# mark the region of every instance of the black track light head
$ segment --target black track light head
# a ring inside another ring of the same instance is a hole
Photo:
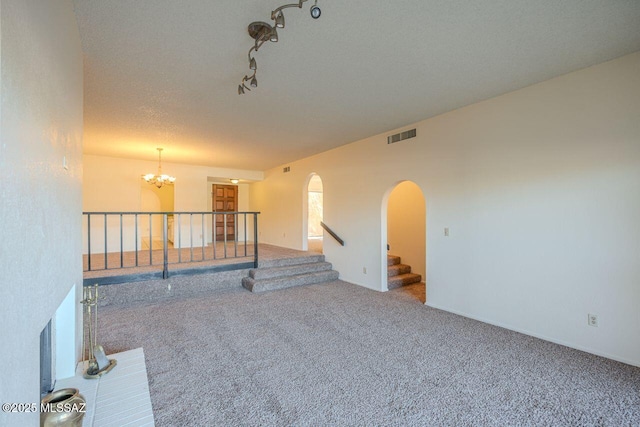
[[[310,12],[312,18],[317,19],[321,16],[321,9],[316,5],[315,5],[311,7]]]

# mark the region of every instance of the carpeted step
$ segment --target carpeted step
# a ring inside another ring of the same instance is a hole
[[[422,277],[418,274],[410,273],[402,274],[397,276],[389,277],[388,280],[388,289],[394,289],[403,286],[415,283],[421,282]]]
[[[249,271],[249,277],[243,278],[242,285],[247,289],[253,292],[261,292],[311,284],[333,281],[338,279],[339,275],[337,271],[332,270],[332,265],[324,260],[324,255],[319,254],[308,256],[278,260],[282,262],[269,265],[261,263],[259,269],[253,269]]]
[[[280,267],[265,268],[251,269],[249,272],[249,276],[254,279],[259,280],[269,279],[278,277],[291,276],[322,271],[331,270],[332,268],[332,264],[327,262],[319,262],[315,263],[306,263],[288,266]]]
[[[319,263],[325,261],[325,257],[321,253],[316,255],[311,255],[299,257],[276,259],[267,259],[259,261],[259,268],[265,268],[280,267],[303,264],[312,263]]]
[[[387,258],[387,264],[388,266],[400,264],[401,260],[401,258],[397,256],[392,255],[388,255]]]
[[[387,273],[388,271],[388,277],[391,277],[409,273],[411,273],[411,267],[410,265],[400,264],[396,264],[394,265],[388,266]]]
[[[255,293],[273,290],[283,289],[291,287],[327,282],[333,281],[338,279],[339,273],[333,270],[329,270],[303,274],[259,280],[249,277],[245,277],[242,281],[243,286],[250,291]]]

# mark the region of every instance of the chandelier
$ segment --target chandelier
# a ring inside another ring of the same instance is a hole
[[[248,27],[249,34],[255,41],[248,54],[249,68],[253,73],[251,76],[245,75],[238,87],[238,94],[241,95],[245,93],[245,90],[252,91],[246,84],[248,81],[251,88],[256,88],[258,85],[256,76],[257,70],[256,60],[251,54],[258,51],[261,46],[267,41],[278,42],[278,35],[277,28],[284,28],[285,24],[285,19],[282,10],[287,8],[294,7],[302,8],[302,4],[309,0],[299,0],[298,3],[289,4],[281,6],[271,12],[271,20],[274,21],[273,25],[260,21],[252,22]],[[317,19],[321,16],[321,11],[317,4],[316,0],[314,4],[310,9],[311,18]]]
[[[175,182],[176,178],[162,173],[161,166],[161,153],[163,150],[163,148],[157,148],[159,160],[158,169],[157,174],[146,174],[141,177],[148,183],[154,185],[158,188],[162,188],[165,184],[167,185],[171,185]]]

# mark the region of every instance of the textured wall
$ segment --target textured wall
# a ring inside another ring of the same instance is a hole
[[[0,402],[36,403],[40,401],[39,388],[39,334],[75,283],[79,292],[82,284],[81,251],[82,112],[83,103],[81,46],[71,1],[1,0],[1,118],[0,175],[4,181],[1,189],[0,220],[2,235],[0,242],[0,320]],[[0,425],[38,425],[38,414],[8,414],[0,411]],[[66,158],[67,169],[62,167]]]
[[[427,304],[596,353],[640,365],[640,310],[636,309],[640,296],[640,229],[637,218],[640,204],[640,56],[639,52],[426,120],[399,130],[417,127],[417,137],[387,146],[385,133],[288,164],[292,171],[283,175],[281,166],[265,172],[265,181],[253,184],[251,208],[263,211],[261,229],[263,242],[301,248],[303,189],[311,171],[323,177],[324,221],[347,242],[343,248],[328,238],[324,240],[324,253],[344,279],[380,291],[386,272],[382,214],[385,195],[401,180],[412,180],[423,190],[427,206]],[[587,326],[587,313],[599,314],[599,328]],[[450,237],[444,237],[443,228],[450,227]]]

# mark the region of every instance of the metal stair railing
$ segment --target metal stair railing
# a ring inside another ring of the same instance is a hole
[[[111,274],[107,277],[85,279],[85,284],[107,284],[149,279],[161,277],[165,279],[170,276],[170,266],[178,266],[182,268],[172,268],[173,274],[194,274],[206,271],[223,271],[258,267],[258,212],[83,212],[83,269],[84,273],[111,270],[122,270],[123,275]],[[145,268],[162,265],[161,271],[126,274],[127,269]],[[183,268],[188,264],[202,264],[195,268]]]
[[[343,239],[342,239],[331,229],[323,222],[321,220],[320,224],[324,230],[326,230],[341,246],[345,246],[345,243]]]

